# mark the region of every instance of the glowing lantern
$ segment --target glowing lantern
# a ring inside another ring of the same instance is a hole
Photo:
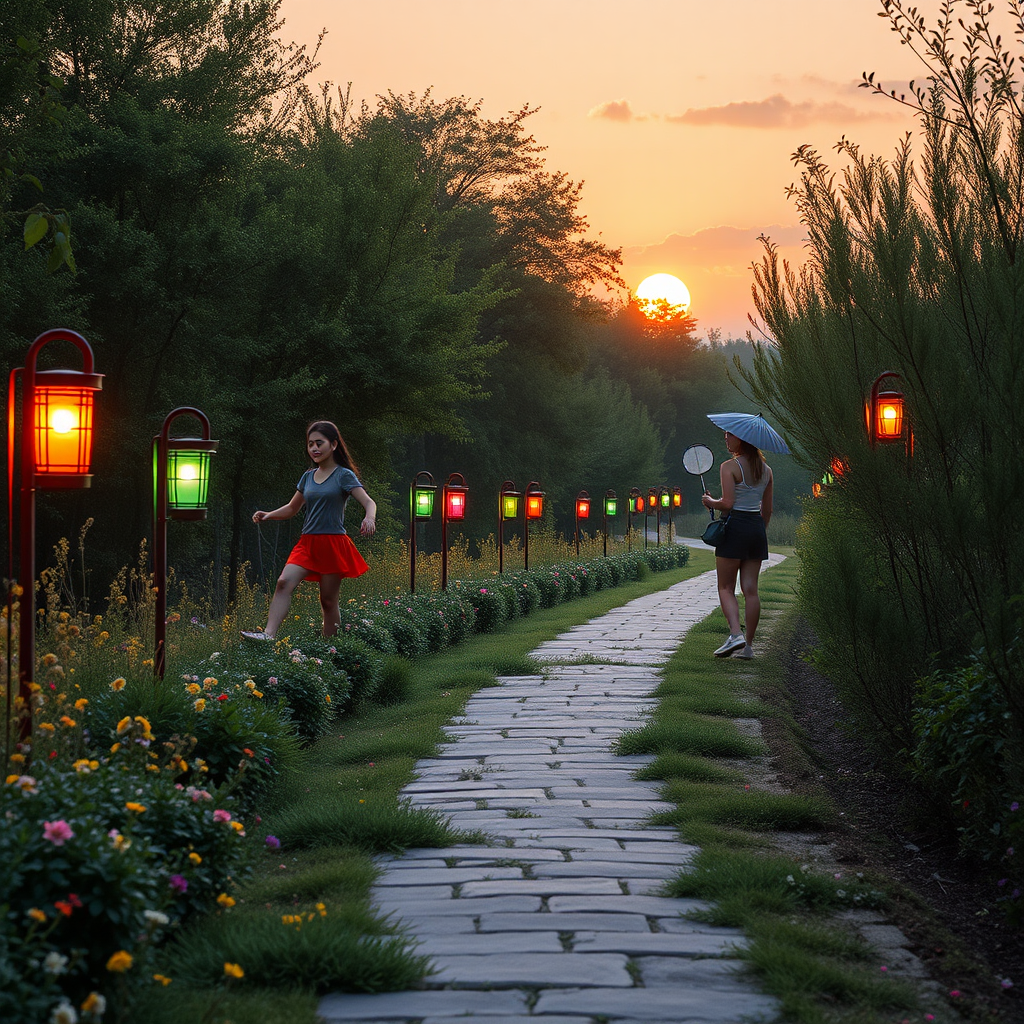
[[[657,492],[654,488],[650,488],[648,493],[647,500],[647,511],[651,513],[655,512],[659,506],[658,503],[658,496]]]
[[[617,514],[617,502],[618,500],[614,492],[611,492],[606,495],[604,503],[604,514],[608,517],[615,517]]]
[[[442,504],[441,588],[446,590],[447,582],[448,549],[447,530],[448,521],[463,521],[465,517],[468,488],[464,476],[460,473],[452,473],[444,486]]]
[[[659,496],[661,508],[667,508],[671,507],[671,493],[665,489],[662,489]]]
[[[102,388],[102,375],[75,371],[37,371],[34,376],[32,420],[34,470],[37,487],[49,489],[89,487],[91,483],[90,471],[93,436],[94,393]]]
[[[211,457],[219,442],[192,438],[168,439],[167,458],[167,501],[169,517],[175,519],[205,519],[208,501]]]
[[[446,518],[451,521],[462,520],[465,518],[466,501],[466,493],[465,489],[454,489],[449,485],[446,489],[445,500],[446,504],[445,509]]]
[[[585,519],[589,518],[590,510],[590,499],[588,494],[584,491],[577,496],[576,503],[576,519]]]
[[[414,519],[431,519],[433,512],[436,487],[432,482],[432,476],[430,483],[420,482],[418,473],[417,479],[412,486],[412,506]]]
[[[505,480],[499,493],[499,522],[507,520],[515,520],[519,513],[519,502],[522,495],[515,488],[514,482]]]
[[[873,447],[876,443],[894,443],[905,439],[904,393],[894,390],[884,391],[880,389],[881,382],[888,377],[900,378],[899,374],[888,370],[879,376],[872,384],[870,399],[866,411],[869,439]]]
[[[681,508],[682,497],[681,488],[678,486],[673,487],[671,498],[672,502],[672,507],[677,509]]]
[[[544,492],[535,491],[526,493],[526,506],[525,515],[527,520],[534,520],[542,518]]]
[[[543,503],[544,493],[540,489],[539,482],[531,481],[527,486],[524,493],[525,497],[523,540],[524,548],[524,569],[529,570],[529,542],[530,538],[529,521],[541,519],[543,512]]]
[[[631,510],[637,513],[644,513],[646,509],[646,504],[645,499],[642,494],[637,494],[634,498],[630,498],[635,507]]]
[[[815,498],[820,498],[822,491],[822,484],[816,481],[812,485],[812,496]]]

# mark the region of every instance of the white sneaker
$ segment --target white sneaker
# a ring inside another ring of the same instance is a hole
[[[735,652],[732,657],[746,660],[750,660],[754,658],[754,654],[751,645],[745,644],[743,648]]]
[[[246,639],[253,640],[260,640],[264,641],[273,639],[275,638],[263,631],[242,631],[241,636]]]
[[[714,656],[719,657],[726,657],[730,655],[734,652],[741,649],[745,646],[745,638],[741,633],[734,635],[730,635],[726,641],[714,652]]]

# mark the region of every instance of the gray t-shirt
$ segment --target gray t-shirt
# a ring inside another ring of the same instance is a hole
[[[295,487],[305,498],[306,513],[301,534],[345,534],[344,523],[345,506],[351,491],[362,485],[353,472],[345,467],[337,466],[323,483],[317,483],[314,478],[315,470],[306,470]]]

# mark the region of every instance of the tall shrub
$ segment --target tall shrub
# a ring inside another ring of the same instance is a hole
[[[1024,228],[1024,112],[1019,102],[1021,34],[998,36],[990,8],[964,0],[948,1],[934,30],[900,0],[882,0],[883,14],[926,67],[929,86],[895,98],[917,109],[921,127],[902,141],[889,159],[866,155],[844,138],[837,147],[846,164],[836,172],[808,145],[793,155],[801,176],[791,193],[808,234],[808,260],[801,270],[780,264],[771,242],[755,274],[755,302],[770,342],[759,346],[753,370],[743,374],[757,403],[778,420],[810,469],[820,473],[836,459],[842,463],[838,482],[808,506],[801,544],[805,556],[803,594],[808,613],[821,630],[822,659],[861,715],[885,734],[909,740],[915,680],[933,666],[961,664],[975,648],[985,648],[990,669],[1019,728],[1024,722],[1024,687],[1005,654],[1019,614],[1010,600],[1024,580],[1024,536],[1016,526],[1024,490],[1019,448],[1024,432],[1024,407],[1019,398],[1024,380],[1024,266],[1019,249]],[[899,372],[913,438],[911,445],[868,445],[863,402],[872,382],[883,370]],[[1024,22],[1020,4],[1009,5],[1017,23]],[[862,84],[881,93],[868,74]]]

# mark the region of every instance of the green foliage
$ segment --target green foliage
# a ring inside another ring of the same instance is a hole
[[[740,735],[731,723],[689,716],[678,720],[649,722],[640,728],[623,732],[616,743],[616,751],[621,755],[680,753],[711,757],[743,758],[756,756],[764,752],[763,744]]]

